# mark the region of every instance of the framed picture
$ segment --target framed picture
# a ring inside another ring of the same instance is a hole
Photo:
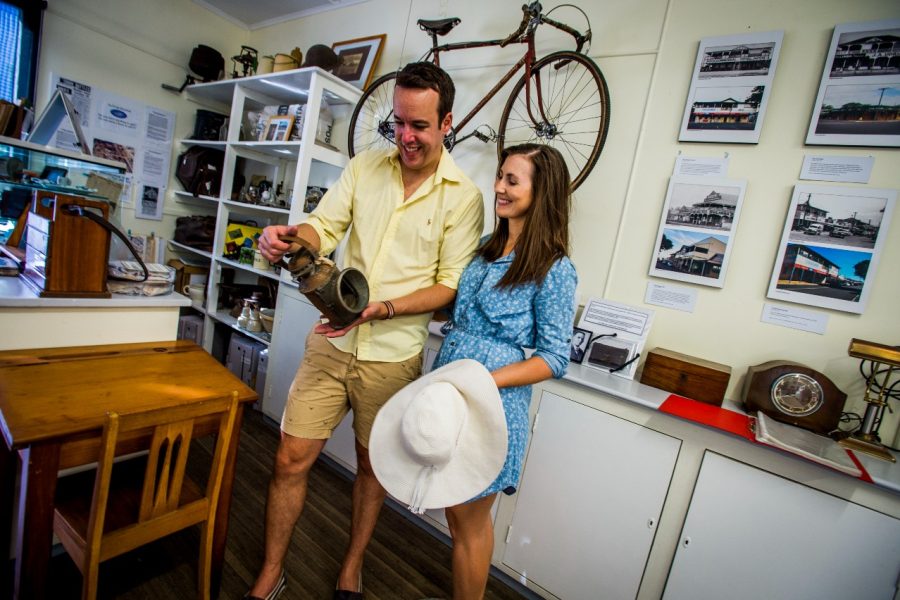
[[[835,27],[826,59],[806,139],[806,144],[900,147],[900,40],[900,18],[895,20],[842,24]]]
[[[386,40],[386,33],[374,36],[333,43],[332,48],[341,59],[341,64],[334,69],[333,73],[342,79],[362,89],[366,89],[371,81]]]
[[[732,248],[732,242],[739,218],[747,181],[711,177],[673,176],[670,181],[662,214],[649,274],[654,276],[715,287],[723,287]]]
[[[896,190],[808,185],[795,186],[768,290],[768,298],[861,314],[868,299],[896,200]]]
[[[679,137],[680,141],[747,143],[758,143],[783,36],[783,31],[706,38],[701,40],[694,68]]]
[[[571,341],[570,356],[570,362],[581,363],[583,359],[592,335],[591,331],[577,327],[574,327]]]
[[[268,120],[264,132],[263,141],[287,141],[291,133],[294,121],[294,117],[289,115],[271,115]]]

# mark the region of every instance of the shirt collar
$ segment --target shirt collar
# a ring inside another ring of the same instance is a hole
[[[463,176],[461,171],[454,161],[445,147],[441,147],[441,156],[434,175],[435,184],[442,179],[455,182],[459,182],[463,180]],[[390,164],[397,169],[401,169],[401,164],[399,156],[399,149],[394,147],[388,157]]]

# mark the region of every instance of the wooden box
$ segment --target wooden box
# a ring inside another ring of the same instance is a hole
[[[731,367],[721,364],[661,348],[655,348],[648,353],[643,369],[640,382],[644,384],[699,401],[718,406],[722,404],[731,374]]]

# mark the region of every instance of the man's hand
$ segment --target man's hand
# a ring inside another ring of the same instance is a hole
[[[279,239],[284,236],[296,236],[298,228],[296,225],[291,226],[287,225],[274,225],[265,227],[258,241],[258,248],[263,256],[272,263],[278,263],[292,245]]]
[[[341,337],[345,335],[352,329],[364,323],[375,320],[385,319],[388,315],[387,308],[382,301],[370,302],[355,321],[340,329],[336,329],[329,324],[325,323],[318,324],[314,329],[314,333],[324,335],[330,338]]]

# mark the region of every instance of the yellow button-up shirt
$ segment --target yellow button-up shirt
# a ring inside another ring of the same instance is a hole
[[[484,210],[481,191],[457,166],[444,148],[434,176],[428,179],[405,201],[398,149],[363,152],[352,159],[335,185],[329,189],[307,221],[321,237],[320,254],[328,255],[349,231],[343,267],[355,267],[365,275],[369,284],[370,301],[390,300],[436,284],[456,290],[461,273],[471,259],[483,229]],[[371,321],[353,329],[344,337],[329,339],[340,350],[355,354],[359,360],[390,362],[403,361],[419,353],[427,336],[427,324],[432,314],[398,316],[391,320]]]

